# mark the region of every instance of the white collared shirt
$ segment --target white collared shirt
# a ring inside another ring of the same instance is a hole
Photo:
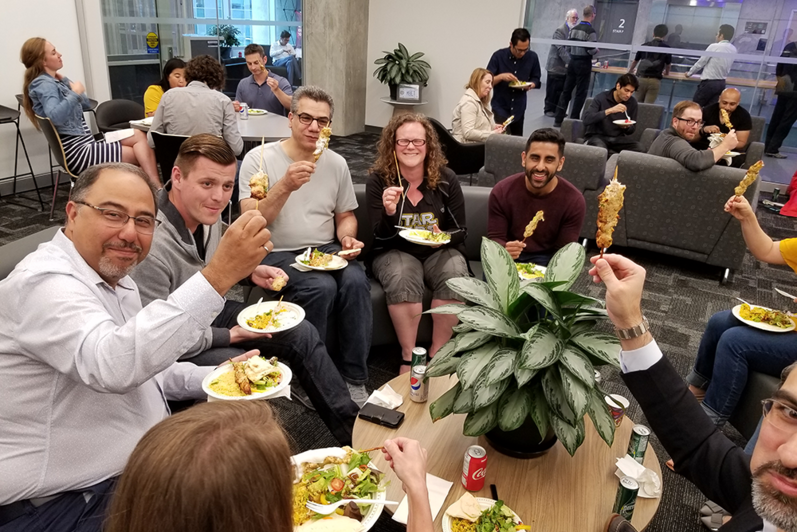
[[[734,61],[734,57],[713,57],[703,56],[689,69],[688,73],[689,77],[702,69],[701,80],[723,80],[728,77]],[[728,41],[724,40],[717,43],[713,43],[707,47],[706,51],[711,52],[722,52],[730,54],[736,54],[738,49]]]

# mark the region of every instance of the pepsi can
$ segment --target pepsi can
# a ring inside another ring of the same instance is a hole
[[[240,111],[242,120],[248,120],[248,104],[246,103],[241,103],[241,109]]]
[[[426,365],[417,365],[412,367],[410,375],[410,397],[412,401],[420,403],[426,402],[428,398],[428,383],[424,381],[426,369]]]

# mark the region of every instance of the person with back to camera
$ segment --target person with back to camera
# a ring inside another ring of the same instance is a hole
[[[544,104],[544,115],[550,117],[554,117],[560,94],[564,87],[568,65],[570,61],[569,47],[564,45],[552,44],[549,53],[546,66],[547,75],[546,86],[546,94]],[[571,29],[578,23],[579,18],[577,9],[570,9],[566,14],[565,23],[554,31],[552,38],[554,40],[567,40]]]
[[[149,532],[153,530],[175,532],[257,530],[276,532],[301,531],[307,524],[294,528],[293,483],[295,475],[289,443],[270,407],[264,402],[235,401],[200,404],[166,419],[147,432],[133,451],[114,495],[105,532]],[[384,442],[384,456],[401,482],[408,497],[409,509],[407,532],[432,532],[433,526],[426,484],[426,452],[417,441],[399,437]]]
[[[461,302],[458,297],[446,284],[447,279],[470,276],[463,243],[467,235],[464,200],[461,188],[454,173],[448,168],[437,136],[426,116],[415,114],[404,114],[393,118],[383,131],[378,147],[378,156],[367,182],[368,211],[375,238],[375,247],[372,265],[374,275],[384,288],[389,312],[402,349],[402,373],[408,372],[421,315],[424,287],[428,285],[433,291],[431,307]],[[398,226],[409,229],[438,230],[450,233],[450,242],[433,247],[412,243],[399,236]],[[433,336],[429,353],[432,357],[452,335],[452,328],[459,321],[454,315],[433,314]],[[396,172],[396,159],[400,170],[400,180]]]
[[[165,92],[173,88],[186,87],[185,70],[186,64],[181,58],[172,58],[164,64],[162,79],[156,84],[150,85],[145,92],[144,97],[145,116],[150,117],[154,116],[156,110]]]
[[[637,100],[641,103],[655,103],[660,89],[661,81],[665,75],[669,75],[672,58],[671,54],[656,52],[646,52],[638,51],[628,73],[634,73],[635,69],[639,84],[637,92]],[[664,24],[660,24],[654,27],[653,39],[642,45],[649,47],[669,48],[669,45],[663,41],[668,32],[668,27]]]
[[[578,119],[587,96],[591,76],[592,60],[599,50],[593,47],[569,46],[570,61],[568,65],[565,82],[557,106],[554,122],[554,127],[560,127],[565,117],[572,98],[572,105],[570,113],[570,119]],[[588,5],[583,9],[581,22],[572,28],[568,36],[568,41],[581,42],[597,42],[597,34],[592,24],[597,15],[594,6]]]
[[[465,92],[454,111],[452,125],[453,129],[452,134],[457,141],[464,143],[483,143],[493,133],[503,133],[504,129],[503,125],[494,123],[493,112],[490,107],[490,100],[492,89],[493,74],[485,68],[476,68],[472,73]]]
[[[146,144],[146,136],[142,131],[132,130],[133,135],[116,142],[108,142],[95,140],[82,114],[91,107],[84,85],[78,81],[73,81],[58,72],[63,66],[62,56],[50,42],[40,37],[35,37],[27,40],[22,46],[20,58],[26,68],[23,86],[23,107],[32,124],[39,129],[36,115],[50,119],[61,140],[65,158],[71,172],[76,175],[92,165],[108,162],[126,162],[140,166],[156,188],[162,188],[153,150]]]
[[[734,57],[718,57],[702,56],[688,71],[685,75],[687,79],[702,69],[701,80],[693,96],[692,100],[702,107],[715,103],[719,100],[720,95],[726,86],[726,80],[734,62]],[[719,28],[716,38],[716,42],[709,45],[705,51],[710,52],[720,52],[728,54],[737,54],[737,49],[730,41],[734,34],[734,27],[724,23]]]

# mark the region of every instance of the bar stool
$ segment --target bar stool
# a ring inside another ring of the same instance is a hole
[[[20,112],[11,108],[0,105],[0,125],[5,124],[14,124],[16,128],[16,138],[14,175],[0,178],[0,181],[13,179],[13,184],[12,195],[16,197],[16,190],[17,178],[30,174],[32,178],[40,206],[40,210],[44,210],[44,205],[38,184],[28,154],[20,129]],[[29,169],[28,173],[18,174],[18,155],[20,142],[22,146]],[[6,202],[25,207],[34,208],[24,204],[5,200]]]

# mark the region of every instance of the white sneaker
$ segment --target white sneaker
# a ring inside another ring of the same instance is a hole
[[[369,395],[364,385],[357,385],[346,382],[352,400],[357,404],[359,408],[362,408],[369,396]]]

